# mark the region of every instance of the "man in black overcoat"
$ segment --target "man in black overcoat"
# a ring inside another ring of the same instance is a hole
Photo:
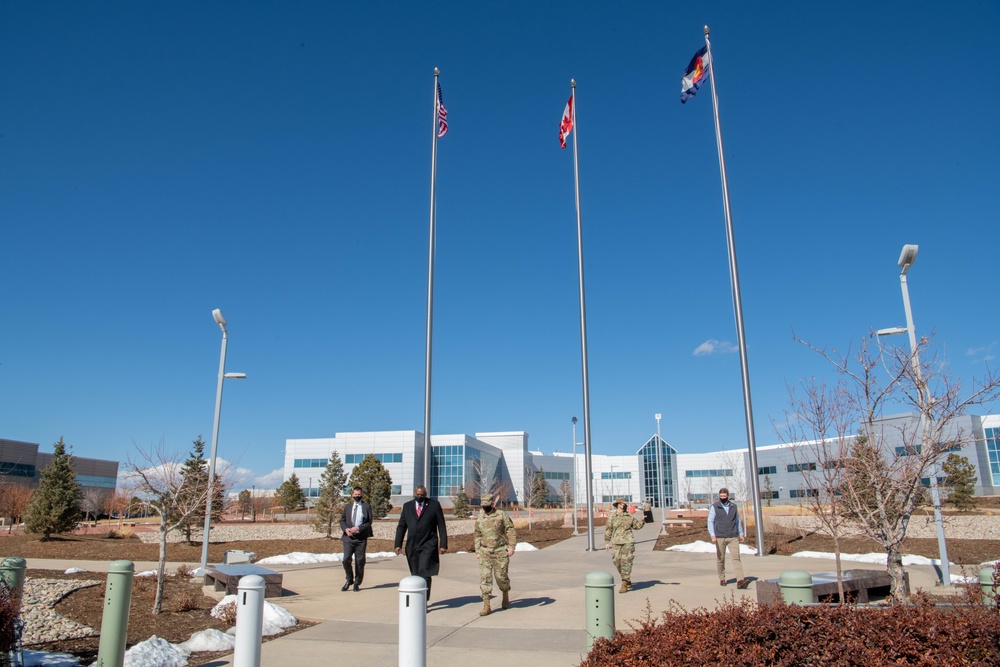
[[[395,552],[398,556],[402,550],[404,537],[409,536],[406,540],[406,555],[411,575],[419,576],[425,579],[427,586],[427,601],[430,599],[432,577],[439,573],[439,555],[447,552],[447,530],[442,508],[438,502],[427,497],[426,489],[423,485],[416,487],[414,499],[403,504],[394,542]]]

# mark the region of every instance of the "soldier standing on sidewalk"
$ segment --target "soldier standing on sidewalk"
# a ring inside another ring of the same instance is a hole
[[[509,609],[509,598],[510,583],[508,575],[509,560],[514,554],[516,543],[516,532],[512,521],[506,511],[495,509],[496,499],[490,494],[482,494],[481,499],[482,512],[477,517],[474,529],[474,548],[479,561],[481,593],[484,603],[480,616],[485,616],[491,613],[490,601],[494,576],[502,596],[502,609]]]
[[[643,521],[630,515],[626,511],[628,505],[624,498],[618,498],[612,503],[613,511],[608,517],[605,526],[605,535],[606,549],[612,549],[612,559],[621,576],[622,583],[618,593],[624,593],[631,589],[631,573],[635,552],[635,540],[632,531],[641,529],[645,525]]]

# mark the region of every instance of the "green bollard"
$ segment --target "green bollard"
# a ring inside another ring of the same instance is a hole
[[[106,592],[102,619],[98,658],[94,664],[98,667],[123,667],[134,570],[134,565],[131,561],[119,560],[110,563],[108,569]]]
[[[585,603],[586,611],[587,652],[591,650],[594,640],[600,637],[611,639],[615,633],[614,579],[611,574],[604,572],[591,572],[585,577],[586,597]]]
[[[808,572],[792,570],[781,573],[778,583],[784,601],[788,604],[809,604],[813,602],[812,584],[812,580],[811,576]]]
[[[5,586],[19,598],[22,596],[25,577],[26,563],[25,558],[15,557],[8,557],[0,561],[0,584]]]
[[[996,588],[994,586],[994,567],[986,567],[979,570],[979,579],[982,595],[983,604],[990,606],[997,606]]]

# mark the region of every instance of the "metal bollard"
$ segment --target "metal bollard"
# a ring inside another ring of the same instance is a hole
[[[994,585],[994,567],[986,567],[980,569],[978,574],[982,595],[983,604],[990,606],[996,606],[998,603],[997,594],[998,592]]]
[[[26,563],[25,559],[20,557],[8,557],[0,561],[0,583],[7,587],[8,590],[15,594],[17,598],[20,598],[23,592],[24,581],[25,577]]]
[[[407,576],[399,583],[399,610],[398,663],[399,667],[426,667],[426,610],[427,588],[424,578],[417,576]]]
[[[233,667],[260,667],[265,581],[260,575],[247,575],[239,579],[236,605],[237,611],[234,656]]]
[[[586,618],[587,652],[591,649],[596,638],[613,638],[615,631],[614,576],[605,572],[592,572],[586,575],[585,582],[586,594],[585,598]]]
[[[124,660],[134,569],[133,562],[125,560],[110,562],[108,568],[106,589],[100,636],[98,658],[95,664],[98,667],[122,667]]]
[[[813,601],[812,584],[812,578],[809,572],[793,570],[781,573],[778,582],[782,597],[787,604],[811,604]]]

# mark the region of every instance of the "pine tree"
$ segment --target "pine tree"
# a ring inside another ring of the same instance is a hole
[[[351,473],[349,483],[351,487],[358,486],[362,488],[364,494],[371,506],[374,520],[382,518],[389,512],[392,483],[392,479],[388,471],[375,455],[369,454],[358,464],[354,468]]]
[[[188,507],[193,504],[202,505],[206,504],[209,477],[208,462],[204,457],[205,443],[200,434],[193,442],[192,450],[182,466],[180,473],[183,481],[179,493],[178,506]],[[194,509],[181,519],[177,528],[183,532],[188,543],[192,543],[192,529],[204,527],[205,509]],[[217,475],[213,485],[212,514],[212,523],[221,521],[224,504],[224,486]],[[170,521],[176,521],[180,515],[172,516]]]
[[[344,506],[344,498],[343,493],[347,478],[339,452],[333,451],[330,456],[326,467],[321,477],[319,487],[319,494],[315,507],[315,516],[313,523],[317,531],[326,531],[326,537],[332,537],[333,526],[339,523],[339,519]]]
[[[250,490],[244,489],[238,494],[238,506],[241,513],[241,520],[245,518],[247,514],[252,513],[253,502],[252,495]]]
[[[532,507],[539,507],[545,504],[548,494],[548,486],[544,476],[544,470],[540,468],[533,477],[531,485],[531,492],[530,503]]]
[[[25,524],[28,531],[43,534],[43,540],[48,540],[51,535],[65,532],[74,528],[79,520],[80,485],[76,480],[76,475],[72,468],[72,456],[66,452],[64,440],[61,438],[54,446],[53,460],[42,470],[39,483],[25,512]]]
[[[294,473],[276,490],[275,495],[278,504],[284,508],[286,515],[303,506],[305,502],[305,496],[298,478],[296,474]]]
[[[456,494],[454,504],[454,515],[458,517],[464,517],[468,515],[470,505],[468,497],[464,489],[464,485],[460,485]]]
[[[977,477],[975,468],[966,457],[951,452],[942,466],[942,471],[946,474],[945,485],[950,488],[949,499],[960,511],[966,511],[976,508],[976,502],[974,494]]]

